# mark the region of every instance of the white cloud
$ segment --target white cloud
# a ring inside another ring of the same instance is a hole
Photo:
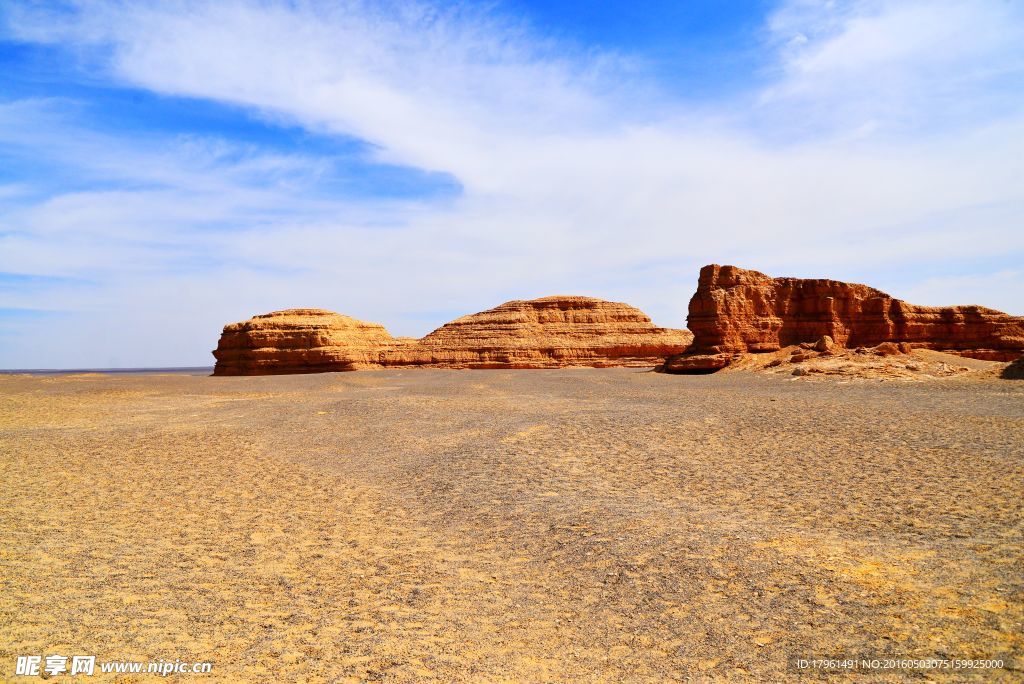
[[[907,296],[917,303],[930,306],[940,306],[954,304],[978,304],[984,301],[987,306],[1002,310],[1015,308],[1019,311],[1019,293],[1024,292],[1024,271],[1017,269],[1006,269],[991,273],[977,273],[927,278],[908,289]]]
[[[223,322],[282,306],[319,305],[388,324],[396,334],[421,334],[440,320],[424,322],[418,311],[472,312],[510,297],[575,292],[631,301],[664,325],[681,325],[701,263],[732,262],[769,272],[851,279],[888,269],[905,274],[893,295],[926,299],[949,291],[936,280],[913,281],[915,271],[962,273],[963,260],[997,263],[1024,250],[1024,117],[1019,107],[1023,23],[1008,2],[786,3],[767,23],[778,75],[738,113],[728,103],[691,113],[624,62],[607,56],[568,52],[508,19],[465,10],[439,11],[424,5],[269,3],[89,3],[70,17],[21,9],[8,23],[23,40],[59,42],[101,57],[113,80],[159,92],[234,103],[264,117],[370,141],[378,160],[451,173],[466,190],[456,201],[420,202],[327,198],[314,191],[324,168],[316,157],[279,155],[208,139],[175,139],[161,144],[94,134],[53,113],[55,102],[0,106],[0,146],[30,146],[86,174],[118,183],[143,180],[155,187],[76,192],[1,210],[12,233],[0,239],[0,270],[98,276],[101,290],[16,296],[8,303],[90,311],[107,325],[118,326],[137,308],[186,332],[162,348],[159,363],[202,363]],[[1007,298],[994,283],[974,288],[980,300],[1024,313],[1024,300]],[[124,363],[157,363],[140,353]],[[2,353],[27,359],[26,348]]]
[[[1024,80],[1024,5],[994,0],[860,0],[846,3],[812,0],[799,0],[782,5],[769,19],[769,34],[774,43],[782,44],[779,81],[762,93],[762,105],[780,104],[785,112],[798,105],[805,113],[805,124],[835,131],[838,127],[903,132],[909,128],[922,129],[967,122],[999,112],[1020,115]]]

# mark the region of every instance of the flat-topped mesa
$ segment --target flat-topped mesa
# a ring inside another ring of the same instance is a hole
[[[255,316],[249,320],[225,326],[217,348],[213,353],[217,360],[213,375],[250,375],[312,373],[379,367],[382,350],[398,343],[382,325],[361,321],[323,309],[290,309]]]
[[[693,337],[688,331],[656,327],[642,311],[626,304],[579,296],[554,296],[531,300],[514,300],[485,311],[461,317],[442,326],[421,339],[417,345],[386,355],[388,365],[413,365],[450,368],[532,368],[640,366],[653,366],[661,362],[665,355],[678,353],[686,348]]]
[[[392,337],[382,325],[364,322],[320,309],[293,309],[264,315],[226,326],[216,352],[215,375],[246,375],[325,372],[385,367],[480,368],[554,368],[572,366],[654,366],[667,356],[684,351],[693,338],[689,331],[657,328],[643,312],[629,305],[585,297],[563,296],[524,301],[512,301],[485,312],[464,316],[441,327],[419,340]]]
[[[1024,318],[977,306],[926,307],[911,305],[868,286],[825,279],[772,278],[762,273],[729,266],[709,265],[701,269],[698,288],[689,305],[688,327],[694,333],[694,342],[685,353],[668,358],[661,369],[670,372],[710,372],[728,365],[736,355],[774,351],[793,344],[810,342],[827,335],[842,347],[874,346],[884,342],[904,342],[916,347],[947,351],[975,358],[1010,361],[1024,354]]]

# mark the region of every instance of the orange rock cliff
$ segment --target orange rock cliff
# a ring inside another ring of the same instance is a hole
[[[292,309],[255,316],[247,321],[225,325],[214,355],[217,360],[214,375],[247,375],[305,373],[350,370],[379,366],[381,349],[394,344],[395,340],[382,325],[364,322],[323,309]]]
[[[670,372],[711,372],[729,364],[739,354],[775,351],[789,345],[813,341],[827,335],[842,347],[874,346],[884,342],[905,342],[914,347],[948,351],[976,358],[1009,361],[1024,355],[1024,319],[980,306],[927,307],[911,305],[868,286],[823,279],[773,278],[759,272],[729,266],[709,265],[701,268],[698,287],[689,304],[688,327],[694,335],[693,344],[683,353],[669,357],[660,369]]]
[[[558,296],[531,300],[510,301],[492,309],[459,318],[418,339],[392,337],[384,327],[320,309],[297,309],[275,312],[225,326],[214,355],[216,360],[214,375],[250,375],[325,372],[385,367],[485,368],[554,368],[572,366],[608,367],[613,366],[655,366],[666,356],[682,352],[693,338],[688,331],[656,327],[642,311],[628,305],[588,297]]]

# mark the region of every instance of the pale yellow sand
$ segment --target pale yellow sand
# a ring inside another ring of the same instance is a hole
[[[195,681],[660,681],[692,678],[785,680],[787,656],[885,655],[1003,658],[1020,669],[1024,640],[1024,503],[1024,382],[987,379],[841,384],[741,372],[686,378],[621,369],[546,371],[392,371],[258,378],[163,376],[0,377],[0,678],[12,677],[16,654],[95,653],[102,659],[213,661],[214,672]],[[955,676],[1019,682],[1018,669]]]

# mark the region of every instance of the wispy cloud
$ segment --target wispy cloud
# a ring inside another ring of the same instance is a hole
[[[385,322],[397,333],[426,333],[420,311],[471,311],[513,297],[575,291],[631,301],[666,325],[682,325],[699,264],[725,261],[792,275],[845,277],[924,297],[936,271],[962,275],[966,263],[983,270],[1024,255],[1024,112],[1021,107],[1024,20],[1012,2],[786,2],[764,20],[764,88],[697,108],[624,57],[564,46],[499,12],[406,3],[84,3],[67,12],[16,5],[7,12],[7,32],[20,40],[64,45],[115,85],[228,103],[264,120],[367,141],[361,163],[385,163],[446,174],[459,185],[458,196],[393,199],[334,195],[335,162],[317,154],[290,154],[211,136],[124,136],[90,129],[60,100],[0,104],[0,150],[42,156],[102,186],[52,190],[43,198],[1,200],[0,270],[97,277],[103,292],[54,294],[64,305],[118,329],[144,316],[182,330],[156,357],[127,357],[128,364],[201,363],[222,322],[285,305],[318,305]],[[993,285],[974,289],[981,303],[1024,312],[1024,302]],[[28,346],[6,352],[23,359]]]
[[[781,103],[784,108],[803,107],[805,120],[832,133],[843,126],[855,133],[944,132],[948,127],[976,124],[979,118],[1020,114],[1024,72],[1024,7],[1020,3],[953,0],[859,0],[844,3],[831,0],[795,0],[780,7],[768,20],[769,35],[780,51],[779,80],[762,93],[762,104]]]

